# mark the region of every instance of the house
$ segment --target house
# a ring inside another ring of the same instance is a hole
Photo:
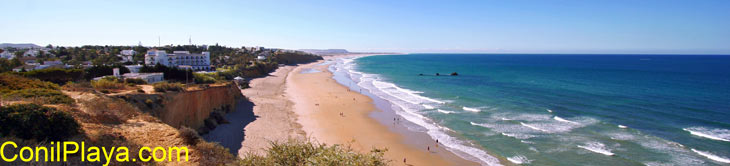
[[[131,73],[138,73],[139,71],[143,66],[141,65],[125,65],[125,67],[129,69]]]
[[[26,57],[21,57],[19,60],[25,64],[32,65],[40,65],[37,63],[37,59],[34,57],[30,57],[24,56]]]
[[[31,65],[25,64],[27,65],[24,65],[11,69],[15,72],[29,71],[36,70],[38,66],[36,65]]]
[[[264,56],[259,55],[258,57],[257,55],[257,60],[264,60],[267,58]]]
[[[11,51],[2,51],[4,52],[0,53],[0,58],[11,59],[15,57],[16,56],[12,53],[9,52]]]
[[[123,55],[127,56],[131,56],[136,54],[136,51],[130,49],[128,50],[124,50],[120,51],[120,54]]]
[[[134,62],[133,58],[134,57],[130,55],[126,55],[118,54],[117,56],[121,58],[123,60],[119,61],[122,63],[129,62]]]
[[[64,64],[59,60],[55,60],[57,61],[45,61],[44,60],[43,65],[60,65]]]
[[[164,73],[126,73],[120,76],[116,76],[119,77],[121,79],[141,79],[147,82],[148,83],[154,83],[162,81],[164,81]],[[104,76],[100,77],[97,77],[92,80],[99,80],[108,76]],[[118,71],[114,73],[118,75]],[[110,76],[114,76],[112,75],[107,75]]]
[[[167,54],[164,50],[149,50],[145,56],[145,64],[150,65],[154,65],[159,64],[171,67],[184,68],[188,68],[197,71],[206,71],[211,70],[210,63],[210,52],[203,52],[199,54],[192,54],[187,51],[175,51],[171,54]]]
[[[126,78],[140,79],[144,80],[148,83],[154,83],[159,82],[164,80],[164,73],[126,73],[122,75],[122,78],[128,79]]]

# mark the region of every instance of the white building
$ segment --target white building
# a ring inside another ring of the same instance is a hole
[[[203,52],[200,54],[192,54],[187,51],[174,51],[173,54],[168,54],[164,51],[158,50],[149,50],[145,56],[145,64],[150,65],[154,65],[159,64],[171,67],[185,68],[189,68],[193,70],[202,70],[206,71],[211,69],[210,66],[210,52]]]
[[[8,51],[2,51],[4,52],[0,53],[0,58],[11,59],[15,57],[16,56]]]
[[[36,57],[39,53],[39,51],[37,50],[28,50],[24,52],[23,56],[30,57]]]
[[[126,69],[127,67],[131,73],[138,73],[142,66],[143,67],[142,65],[141,65],[125,65]]]
[[[127,56],[131,56],[136,54],[136,51],[130,49],[128,50],[124,50],[120,51],[120,54],[123,55]]]
[[[126,78],[140,79],[144,80],[148,83],[154,83],[159,82],[164,80],[164,73],[126,73],[122,75],[122,78],[128,79]]]
[[[61,65],[63,64],[62,61],[58,60],[54,61],[45,61],[44,60],[43,65]]]
[[[15,72],[28,71],[36,70],[38,67],[38,65],[26,65],[28,64],[24,65],[11,69]]]

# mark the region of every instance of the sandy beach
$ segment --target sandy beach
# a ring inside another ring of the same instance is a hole
[[[254,104],[253,111],[257,119],[244,128],[245,138],[239,151],[239,157],[249,152],[256,153],[267,147],[270,141],[285,141],[290,138],[297,139],[308,139],[322,143],[350,145],[354,149],[364,152],[368,152],[373,148],[387,148],[385,155],[387,159],[392,160],[391,165],[479,165],[477,163],[462,159],[445,149],[438,147],[434,141],[427,138],[422,138],[418,140],[408,140],[417,137],[421,137],[426,135],[408,135],[392,130],[386,125],[371,117],[372,111],[379,111],[368,96],[349,90],[332,79],[332,74],[327,69],[328,65],[319,65],[322,61],[296,66],[288,66],[279,68],[268,77],[258,78],[251,81],[251,88],[242,91]],[[422,144],[409,143],[414,142],[433,142]],[[326,58],[339,58],[343,56],[331,56]],[[301,72],[305,70],[316,72]]]
[[[296,66],[286,66],[279,68],[269,76],[262,78],[253,79],[250,83],[251,88],[242,90],[243,95],[247,97],[250,101],[254,103],[253,112],[256,120],[247,125],[244,129],[245,136],[241,149],[239,149],[239,156],[243,156],[247,153],[254,153],[261,154],[262,151],[269,146],[270,142],[283,142],[289,139],[301,139],[305,138],[305,134],[301,127],[296,121],[296,115],[292,110],[293,103],[286,97],[285,93],[286,79],[288,75]]]

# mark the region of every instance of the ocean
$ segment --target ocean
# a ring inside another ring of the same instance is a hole
[[[499,157],[514,164],[531,165],[730,165],[730,56],[688,55],[604,55],[498,54],[408,54],[403,55],[385,55],[340,59],[324,63],[332,64],[329,69],[337,76],[347,78],[372,96],[388,101],[393,112],[409,122],[408,129],[425,133],[459,156],[486,165],[497,165]],[[450,76],[455,71],[459,76]]]

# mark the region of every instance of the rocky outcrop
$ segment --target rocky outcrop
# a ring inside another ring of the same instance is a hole
[[[140,108],[143,112],[147,112],[158,118],[165,123],[177,128],[184,126],[197,129],[200,134],[204,134],[218,125],[222,123],[227,123],[223,115],[233,110],[237,100],[242,98],[240,91],[236,85],[231,83],[228,83],[219,85],[203,86],[196,88],[189,88],[183,92],[151,93],[135,93],[123,94],[116,96],[124,99]]]

